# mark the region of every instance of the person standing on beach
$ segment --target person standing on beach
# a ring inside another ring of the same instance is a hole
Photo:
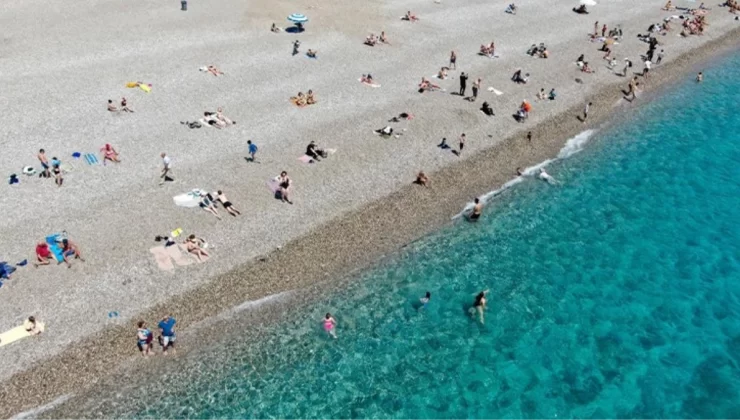
[[[462,133],[459,140],[459,149],[458,156],[460,156],[462,152],[466,141],[466,137],[465,133]]]
[[[478,220],[482,214],[482,208],[483,206],[479,198],[475,198],[474,201],[474,206],[468,218],[469,221],[474,222]]]
[[[459,95],[464,97],[465,96],[466,88],[466,84],[468,77],[468,75],[464,72],[462,72],[459,78],[460,82],[460,86]]]
[[[49,178],[51,175],[49,169],[49,162],[45,154],[45,150],[44,149],[40,149],[38,154],[37,157],[40,162],[42,166],[43,170],[39,175],[39,177]]]
[[[167,314],[158,324],[159,329],[160,327],[161,333],[160,340],[160,344],[163,350],[163,355],[167,355],[168,349],[171,348],[174,353],[175,351],[175,343],[176,335],[174,329],[176,322],[174,318]]]
[[[323,325],[324,329],[332,338],[336,339],[337,337],[335,331],[336,324],[337,324],[335,319],[334,319],[330,313],[326,313],[325,318],[323,321]]]
[[[526,136],[529,143],[531,143],[532,137],[532,133],[533,132],[529,131]]]
[[[247,140],[248,148],[248,152],[250,156],[250,160],[251,162],[255,162],[255,156],[258,150],[258,147],[254,144],[253,144],[251,140]]]
[[[483,79],[479,78],[474,81],[472,88],[472,92],[473,92],[472,96],[470,100],[472,102],[476,100],[478,95],[482,80]]]
[[[605,23],[602,27],[601,32],[601,36],[604,37],[605,37],[607,30],[607,26]]]
[[[449,68],[452,69],[456,69],[456,59],[457,59],[455,51],[453,51],[455,50],[451,51],[449,62]]]
[[[648,75],[651,68],[651,61],[647,60],[649,61],[645,61],[644,66],[645,64],[642,75],[646,80],[648,79]]]
[[[622,72],[622,76],[626,78],[627,74],[628,68],[631,68],[633,64],[632,63],[628,58],[625,58],[625,65]]]
[[[664,56],[664,50],[662,50],[658,53],[657,57],[655,65],[660,65]]]
[[[587,120],[590,109],[590,107],[592,104],[592,102],[588,102],[585,106],[584,109],[582,121],[585,124]]]
[[[144,321],[139,321],[137,325],[138,326],[137,333],[137,345],[143,357],[149,356],[152,352],[152,341],[153,334],[148,328]]]
[[[164,152],[162,152],[161,155],[163,166],[160,177],[161,179],[159,185],[161,185],[168,180],[173,180],[170,176],[171,168],[171,160],[169,156]]]
[[[598,36],[598,33],[599,23],[597,20],[594,25],[594,37]]]

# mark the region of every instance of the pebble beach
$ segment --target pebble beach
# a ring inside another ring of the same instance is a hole
[[[645,92],[632,104],[621,99],[629,78],[615,75],[601,58],[600,44],[588,40],[596,21],[623,28],[624,38],[613,50],[619,61],[628,56],[639,73],[646,44],[635,37],[674,12],[661,11],[661,2],[603,1],[584,15],[573,14],[571,1],[518,3],[517,15],[504,14],[506,2],[373,1],[355,5],[337,2],[190,2],[188,12],[179,11],[179,3],[84,1],[74,7],[31,1],[0,6],[3,42],[0,48],[0,76],[4,81],[0,167],[10,174],[35,163],[38,148],[75,166],[59,189],[52,180],[23,177],[0,198],[5,217],[0,225],[4,260],[33,259],[34,244],[50,234],[66,230],[87,258],[68,269],[63,265],[19,268],[0,290],[0,330],[8,330],[32,314],[48,325],[44,335],[2,348],[0,397],[3,417],[42,404],[95,381],[136,354],[132,336],[137,319],[153,320],[172,312],[184,336],[189,326],[246,301],[300,288],[365,267],[383,255],[447,223],[469,201],[514,177],[516,170],[554,156],[568,137],[607,121],[624,106],[637,106],[649,93],[679,77],[689,77],[701,62],[737,46],[738,24],[726,9],[713,7],[705,36],[680,37],[680,24],[659,39],[667,57],[652,72]],[[206,238],[213,247],[209,262],[161,272],[150,253],[154,237],[179,228]],[[201,210],[176,207],[171,198],[196,188],[222,189],[244,214],[219,220]],[[180,123],[219,107],[238,124],[219,130],[207,127],[191,130]],[[107,142],[120,151],[122,164],[87,165],[70,157],[75,152],[96,152]],[[417,83],[447,65],[450,50],[458,52],[457,68],[447,80],[432,79],[446,91],[417,93]],[[285,169],[294,181],[293,206],[276,200],[264,184]],[[479,99],[471,103],[457,96],[459,69],[483,81]],[[301,11],[311,19],[304,34],[272,33],[269,25],[287,26],[286,15]],[[338,151],[321,163],[305,164],[298,160],[310,140]],[[413,113],[415,119],[392,125],[403,136],[384,139],[372,133],[401,112]],[[444,136],[453,144],[463,131],[469,138],[461,157],[435,147]],[[158,185],[161,151],[172,156],[174,181]],[[310,88],[317,94],[318,104],[303,108],[293,107],[288,98]],[[135,113],[114,115],[105,110],[106,101],[126,96]],[[517,124],[511,116],[524,98],[535,108],[525,124]],[[365,35],[386,31],[391,45],[364,46]],[[316,60],[290,53],[293,40],[319,52]],[[541,59],[525,55],[528,46],[544,42],[551,58]],[[479,45],[495,40],[499,59],[476,55]],[[419,169],[432,176],[431,189],[410,185]],[[574,61],[583,53],[597,70],[593,75],[580,72]],[[508,79],[518,67],[531,74],[529,83],[517,86]],[[535,101],[539,88],[558,90],[557,101]],[[248,138],[259,146],[258,162],[246,162]],[[588,125],[576,120],[586,101],[594,102]],[[124,87],[131,80],[153,84],[150,93]],[[369,72],[382,87],[372,89],[356,80]],[[492,104],[496,117],[485,117],[478,109],[484,100]],[[197,69],[213,64],[226,74],[216,77]],[[416,24],[399,20],[408,9],[421,18]]]

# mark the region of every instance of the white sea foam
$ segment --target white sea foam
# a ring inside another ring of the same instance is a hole
[[[480,201],[485,205],[491,200],[510,188],[515,185],[524,181],[524,177],[536,175],[540,169],[545,167],[554,162],[560,160],[565,159],[582,151],[586,145],[597,131],[592,129],[586,130],[567,140],[565,144],[558,154],[556,158],[552,159],[548,159],[535,165],[525,168],[522,172],[522,176],[519,176],[505,183],[498,189],[489,192],[479,197]],[[470,211],[474,206],[474,202],[468,202],[461,212],[452,217],[453,220],[460,218]]]
[[[67,394],[59,397],[49,403],[15,415],[10,418],[14,420],[17,419],[21,419],[36,418],[41,414],[58,406],[62,404],[68,400],[74,395],[71,394]]]
[[[292,291],[286,291],[277,294],[269,295],[259,299],[246,301],[236,306],[222,312],[214,316],[195,323],[191,328],[196,329],[206,327],[213,324],[215,322],[228,319],[241,312],[257,309],[263,306],[276,303],[289,296],[294,292]]]

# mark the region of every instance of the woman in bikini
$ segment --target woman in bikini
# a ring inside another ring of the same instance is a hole
[[[305,95],[301,92],[298,92],[297,96],[293,97],[291,97],[291,101],[296,105],[300,107],[303,107],[307,105],[306,99]]]
[[[209,257],[209,255],[206,251],[202,249],[201,245],[201,241],[196,238],[194,234],[191,234],[185,242],[186,248],[188,252],[196,256],[197,259],[202,263],[202,256]]]
[[[328,334],[335,339],[337,338],[335,331],[336,324],[337,324],[335,319],[334,319],[330,313],[327,313],[323,321],[323,327],[324,329],[327,333]]]
[[[104,158],[104,163],[103,161],[104,165],[106,161],[110,161],[116,163],[120,163],[120,160],[118,156],[119,155],[117,151],[109,144],[105,144],[105,146],[100,150],[103,152]]]
[[[449,68],[454,69],[456,69],[456,59],[457,59],[455,51],[453,49],[450,54],[449,64]]]
[[[289,197],[289,192],[292,182],[288,176],[286,171],[282,171],[278,179],[280,195],[282,200],[290,204],[293,204]]]

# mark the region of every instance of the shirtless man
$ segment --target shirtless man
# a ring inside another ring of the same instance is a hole
[[[222,205],[227,212],[233,216],[236,216],[241,214],[239,210],[235,208],[231,202],[229,201],[221,190],[217,190],[217,199]]]
[[[417,175],[417,177],[415,183],[422,186],[427,187],[429,187],[430,183],[430,178],[422,171],[420,171]]]
[[[86,261],[82,257],[78,246],[73,242],[63,238],[62,243],[62,255],[65,263],[67,264],[68,268],[71,268],[71,264],[68,257],[74,256],[75,259],[79,259],[83,262]]]
[[[483,206],[479,198],[475,198],[474,202],[474,206],[468,218],[470,220],[469,221],[473,222],[477,221],[480,217],[482,213],[482,208]]]
[[[49,168],[50,168],[49,162],[45,154],[45,150],[44,149],[40,149],[38,154],[37,157],[40,162],[42,166],[43,170],[39,175],[39,177],[43,177],[48,178],[51,176]]]

